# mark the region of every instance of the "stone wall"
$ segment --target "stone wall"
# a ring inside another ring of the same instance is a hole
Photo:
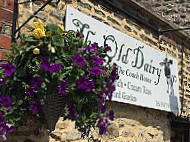
[[[181,102],[186,104],[190,104],[190,91],[190,86],[188,82],[190,81],[189,71],[190,67],[189,62],[189,56],[190,52],[189,49],[184,48],[184,53],[181,52],[183,48],[188,46],[188,42],[184,43],[177,35],[168,34],[157,37],[159,36],[145,25],[139,23],[132,18],[128,17],[124,14],[116,9],[104,6],[96,1],[94,0],[62,0],[57,7],[53,3],[47,6],[44,10],[39,13],[36,17],[41,19],[45,22],[50,23],[62,23],[65,13],[66,3],[86,14],[91,16],[96,19],[105,23],[141,41],[156,49],[166,53],[175,58],[178,59],[179,66],[178,67],[179,71],[180,89],[180,97],[182,101],[185,94],[185,100]],[[115,111],[116,118],[109,127],[108,131],[105,135],[101,137],[103,142],[169,142],[172,135],[171,127],[167,112],[156,110],[125,104],[113,102],[109,102],[109,107]],[[85,142],[88,140],[81,140],[80,135],[74,128],[74,123],[69,121],[62,121],[61,117],[57,124],[56,129],[53,133],[49,136],[46,130],[42,130],[38,136],[34,136],[33,131],[34,133],[33,125],[29,123],[27,126],[22,126],[14,133],[9,137],[9,142],[71,142]],[[34,11],[38,9],[42,2],[38,2],[33,4],[33,8],[31,10],[30,4],[24,4],[19,6],[19,24],[22,24]],[[125,8],[130,11],[137,14],[141,18],[148,18],[145,16],[141,16],[136,9],[133,9],[134,7],[127,6],[127,2],[125,5]],[[32,20],[22,29],[22,33],[30,33]],[[182,113],[184,116],[188,116],[190,113],[188,105],[185,105],[184,109]],[[118,0],[118,6],[122,4]],[[183,61],[184,66],[181,65]]]
[[[94,135],[103,141],[101,142],[169,142],[171,137],[170,124],[169,120],[167,118],[167,113],[156,110],[143,108],[138,108],[140,107],[124,104],[118,103],[109,103],[108,107],[115,111],[116,118],[110,125],[106,134],[102,136],[98,136],[95,130]],[[34,135],[34,129],[32,123],[28,123],[27,126],[22,126],[10,136],[8,142],[87,142],[87,140],[80,139],[80,133],[74,129],[74,123],[67,120],[63,122],[61,117],[57,124],[54,132],[48,136],[47,131],[41,130],[39,135],[37,136]]]
[[[14,4],[14,0],[0,0],[0,58],[1,60],[5,60],[6,59],[5,54],[6,56],[6,52],[8,52],[8,47],[10,47],[11,43],[11,33],[12,23],[12,19]]]
[[[133,0],[136,2],[145,7],[151,11],[159,15],[159,16],[164,18],[168,21],[180,26],[181,27],[189,27],[190,25],[190,2],[187,0]],[[190,35],[190,32],[188,32],[189,33]]]

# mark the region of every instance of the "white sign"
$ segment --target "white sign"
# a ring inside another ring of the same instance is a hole
[[[85,42],[90,43],[96,42],[100,45],[108,44],[112,49],[109,55],[113,60],[119,67],[118,72],[120,76],[116,83],[116,90],[113,94],[113,101],[114,101],[132,104],[140,106],[179,113],[179,85],[178,81],[177,60],[174,59],[161,52],[156,50],[145,44],[115,29],[76,10],[68,6],[66,16],[66,30],[72,30],[76,31],[82,28]]]

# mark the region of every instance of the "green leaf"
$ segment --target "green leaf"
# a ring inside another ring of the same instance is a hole
[[[30,36],[29,37],[25,37],[25,42],[36,42],[38,40],[34,38],[36,37]]]
[[[18,105],[22,105],[23,104],[23,100],[18,100],[17,103]]]
[[[27,47],[26,46],[26,50],[27,52],[34,49],[35,48],[37,47],[35,45],[31,45]]]
[[[64,46],[63,40],[61,36],[57,35],[56,35],[52,37],[53,44],[56,46],[60,46],[58,47]]]

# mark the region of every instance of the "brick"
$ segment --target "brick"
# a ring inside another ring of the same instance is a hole
[[[4,0],[0,0],[0,6],[4,6]]]
[[[6,54],[8,52],[3,51],[5,50],[0,50],[0,59],[2,60],[6,60],[7,59]]]
[[[14,0],[7,0],[6,6],[4,7],[8,8],[8,9],[13,11],[14,7]]]
[[[7,36],[0,35],[0,48],[10,48],[11,44],[11,38],[9,37],[5,37]]]
[[[3,24],[0,22],[0,33],[2,30]]]
[[[3,8],[0,8],[0,19],[5,21],[13,23],[12,22],[12,18],[13,12],[10,11]]]

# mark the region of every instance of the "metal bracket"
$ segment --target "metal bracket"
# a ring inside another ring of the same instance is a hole
[[[34,17],[36,17],[34,16],[38,14],[38,12],[39,12],[43,9],[49,4],[50,4],[52,0],[47,0],[38,10],[33,13],[34,14],[30,16],[21,26],[16,29],[16,23],[18,16],[18,5],[20,4],[24,4],[22,3],[18,3],[18,0],[15,0],[14,7],[13,21],[12,32],[12,43],[17,41],[15,40],[19,38],[19,34],[17,38],[16,36],[17,32],[19,32],[23,26],[24,26]],[[59,5],[57,4],[61,1],[60,0],[56,0],[56,4]],[[33,0],[31,1],[35,1],[37,0]],[[29,2],[28,0],[27,2]]]

